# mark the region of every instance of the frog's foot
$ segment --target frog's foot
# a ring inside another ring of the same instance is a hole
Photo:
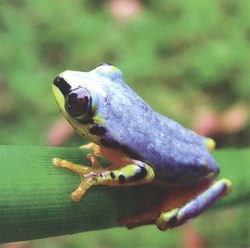
[[[99,146],[92,142],[88,143],[79,147],[82,149],[91,149],[93,152],[94,156],[98,157],[102,157],[102,155],[101,151],[100,146]]]
[[[72,193],[72,199],[77,202],[81,200],[86,191],[93,185],[98,185],[121,186],[127,186],[144,184],[152,182],[154,178],[154,172],[152,168],[148,165],[142,162],[136,160],[132,160],[133,163],[125,166],[119,169],[113,170],[101,169],[97,169],[86,166],[84,166],[77,164],[64,160],[57,158],[53,158],[53,164],[60,167],[67,168],[80,175],[82,179],[80,184],[78,188]]]
[[[90,149],[94,152],[93,153],[87,154],[87,157],[90,162],[91,162],[92,168],[99,169],[103,168],[102,167],[97,159],[99,157],[103,157],[101,151],[100,146],[99,146],[92,142],[89,143],[81,146],[79,147],[82,149]]]
[[[90,161],[91,165],[92,168],[99,169],[103,168],[97,159],[97,157],[95,155],[91,154],[87,154],[87,159]]]
[[[156,221],[157,227],[161,230],[166,230],[183,224],[190,221],[196,217],[208,208],[217,200],[221,197],[229,193],[231,189],[231,182],[227,179],[221,179],[210,186],[193,199],[181,207],[179,208],[175,208],[169,211],[161,213],[159,217],[158,217]]]

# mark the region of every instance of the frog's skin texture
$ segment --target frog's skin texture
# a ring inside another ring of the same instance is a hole
[[[127,219],[122,222],[129,227],[132,227],[146,223],[151,223],[153,219],[162,231],[182,224],[195,217],[215,202],[219,198],[229,192],[231,187],[231,182],[226,178],[214,183],[215,178],[219,171],[217,164],[209,152],[214,148],[215,144],[213,140],[199,135],[183,127],[174,121],[156,112],[144,101],[124,82],[121,71],[117,68],[108,64],[103,64],[89,72],[65,71],[57,76],[52,87],[58,106],[65,117],[78,133],[93,142],[87,147],[93,149],[93,154],[88,156],[94,166],[90,167],[75,164],[55,157],[53,163],[58,166],[68,168],[81,175],[82,179],[80,186],[72,194],[73,200],[79,201],[87,190],[92,185],[128,186],[149,183],[154,183],[165,187],[169,189],[174,188],[181,189],[180,195],[184,195],[177,200],[175,195],[168,198],[177,204],[167,203],[170,208],[164,206],[150,214]],[[108,169],[101,168],[96,159],[99,156],[103,156],[114,164]]]

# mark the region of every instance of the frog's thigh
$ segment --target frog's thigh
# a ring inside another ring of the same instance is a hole
[[[179,208],[175,208],[169,211],[161,213],[161,215],[157,218],[156,223],[160,230],[166,230],[183,224],[191,220],[196,217],[208,208],[217,200],[229,192],[231,188],[231,182],[227,179],[221,179],[210,186],[193,199],[181,207]]]
[[[130,229],[143,225],[148,224],[155,224],[156,219],[160,216],[161,213],[171,210],[184,205],[192,199],[194,198],[202,192],[209,187],[210,183],[206,183],[206,184],[195,187],[166,188],[164,191],[160,189],[157,193],[160,200],[161,199],[159,203],[148,203],[148,209],[152,209],[135,215],[133,215],[120,220],[120,223]]]

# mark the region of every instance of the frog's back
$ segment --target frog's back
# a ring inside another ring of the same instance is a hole
[[[207,177],[212,177],[218,173],[218,168],[216,163],[205,144],[205,138],[183,127],[174,121],[166,117],[155,112],[131,89],[125,84],[121,83],[116,89],[112,89],[105,98],[106,104],[102,112],[106,123],[109,128],[101,140],[102,145],[120,149],[135,159],[141,160],[153,167],[157,177],[172,183],[185,183],[195,182],[201,179],[203,180]]]

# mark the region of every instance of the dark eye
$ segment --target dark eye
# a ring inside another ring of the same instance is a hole
[[[79,117],[84,114],[90,111],[91,107],[91,97],[88,91],[84,88],[77,88],[75,89],[70,91],[70,92],[66,97],[65,107],[68,113],[73,117]]]

